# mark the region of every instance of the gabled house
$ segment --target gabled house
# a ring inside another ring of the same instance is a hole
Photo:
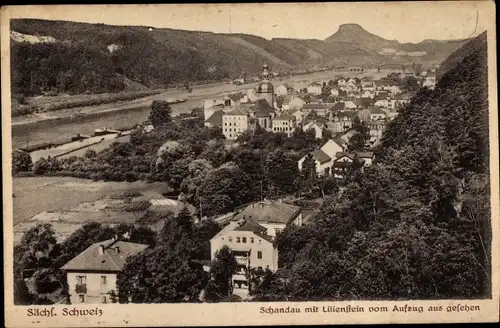
[[[300,159],[298,162],[299,171],[302,171],[304,162],[308,156],[312,156],[315,163],[315,169],[317,174],[321,176],[330,173],[334,158],[336,153],[339,152],[344,151],[345,145],[342,141],[330,139],[319,149],[314,151]]]
[[[374,121],[377,120],[384,120],[386,117],[386,113],[382,110],[379,108],[375,106],[369,108],[370,112],[370,120]]]
[[[146,245],[119,240],[117,236],[112,239],[93,244],[68,262],[61,268],[66,274],[69,296],[71,304],[90,303],[112,303],[112,294],[118,295],[117,284],[116,286],[117,276],[123,269],[127,259],[137,255],[149,247]]]
[[[374,158],[374,152],[358,152],[352,153],[342,152],[338,152],[335,157],[332,167],[332,175],[336,178],[340,179],[344,179],[346,172],[353,164],[357,160],[361,168],[372,165],[372,162]]]
[[[315,134],[315,138],[317,139],[321,139],[323,136],[323,130],[325,127],[325,125],[321,123],[315,121],[311,121],[304,125],[302,128],[303,131],[306,132],[310,130],[313,130]]]
[[[327,124],[328,129],[335,133],[342,133],[347,131],[352,128],[353,122],[357,114],[353,111],[339,111],[341,112],[336,112],[332,115],[331,119]]]
[[[287,226],[291,225],[302,226],[303,222],[303,215],[300,207],[293,205],[284,203],[280,200],[276,201],[264,201],[252,203],[234,215],[227,226],[214,236],[210,241],[212,260],[215,258],[217,252],[225,246],[229,247],[237,262],[237,266],[236,271],[233,275],[231,281],[233,289],[233,293],[243,296],[248,296],[250,284],[248,273],[252,268],[268,269],[274,272],[278,269],[278,250],[275,242],[276,238]]]

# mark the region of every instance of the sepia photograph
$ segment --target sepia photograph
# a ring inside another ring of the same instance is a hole
[[[5,312],[8,327],[211,325],[440,322],[498,321],[499,239],[498,142],[495,5],[489,1],[436,1],[430,2],[288,3],[121,5],[2,6],[2,126],[3,144]]]

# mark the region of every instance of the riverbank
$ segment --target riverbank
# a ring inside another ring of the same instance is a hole
[[[174,98],[184,98],[187,102],[171,105],[172,115],[176,116],[182,113],[188,113],[194,108],[203,107],[203,99],[217,98],[223,95],[244,91],[252,87],[252,85],[239,85],[224,83],[206,85],[194,86],[191,94],[184,89],[170,89],[163,93],[130,101],[90,107],[67,109],[54,112],[48,112],[26,117],[16,117],[12,119],[12,148],[17,149],[30,144],[36,144],[44,142],[53,142],[62,141],[72,137],[75,133],[86,134],[92,134],[94,130],[105,126],[119,130],[130,127],[147,119],[150,109],[150,105],[153,100],[166,100]],[[337,77],[371,77],[375,79],[387,74],[387,72],[368,72],[358,73],[338,71],[324,71],[285,78],[278,78],[272,81],[275,87],[285,83],[307,83],[307,81],[317,81],[333,79]]]
[[[39,96],[27,98],[18,95],[13,97],[12,113],[12,117],[16,117],[38,113],[42,113],[58,111],[65,109],[70,109],[78,107],[84,107],[95,106],[105,104],[113,104],[119,102],[129,101],[165,92],[164,88],[154,90],[146,90],[130,92],[91,94],[65,95],[43,96]],[[20,102],[22,98],[22,105]]]

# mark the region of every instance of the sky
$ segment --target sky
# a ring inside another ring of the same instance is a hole
[[[45,6],[34,8],[30,6],[13,6],[12,17],[67,20],[115,25],[137,25],[188,30],[207,31],[218,33],[243,33],[261,36],[267,39],[279,37],[307,39],[324,39],[336,32],[340,24],[355,23],[360,25],[366,30],[387,39],[416,43],[426,39],[437,39],[442,40],[467,38],[473,34],[477,35],[491,25],[494,18],[480,3],[464,1],[454,2],[437,1],[433,2],[376,3],[372,2],[348,3],[326,3],[208,4],[182,5],[123,5]]]

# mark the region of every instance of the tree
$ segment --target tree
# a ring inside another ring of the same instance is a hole
[[[232,275],[236,272],[237,264],[236,260],[234,256],[228,246],[224,245],[221,249],[216,252],[215,258],[212,262],[210,272],[212,279],[211,281],[213,285],[210,290],[210,293],[215,293],[208,296],[209,298],[214,299],[220,299],[225,296],[230,296],[232,293]]]
[[[167,102],[162,100],[154,100],[151,105],[151,111],[149,115],[148,119],[155,128],[157,128],[168,123],[172,122],[171,109]]]
[[[365,147],[366,141],[365,137],[361,134],[362,133],[357,132],[350,138],[348,144],[347,143],[347,148],[350,152],[354,152],[363,151]]]
[[[288,193],[293,192],[295,189],[293,183],[299,175],[296,162],[289,156],[280,149],[268,154],[265,164],[266,177],[270,184],[270,188],[275,194]]]
[[[21,172],[31,171],[33,165],[31,157],[28,152],[21,151],[17,150],[19,151],[14,151],[12,154],[12,173],[15,174]]]
[[[402,79],[402,88],[407,91],[417,91],[420,87],[418,80],[413,76],[408,76]]]
[[[262,295],[269,291],[273,279],[273,275],[272,271],[267,268],[265,270],[261,268],[251,268],[250,273],[250,295]]]
[[[185,301],[192,301],[197,300],[201,291],[206,284],[207,278],[203,270],[201,263],[196,261],[188,255],[182,248],[187,247],[186,240],[182,240],[174,249],[163,245],[145,251],[134,257],[128,259],[123,270],[117,275],[117,285],[120,303],[177,303]]]

